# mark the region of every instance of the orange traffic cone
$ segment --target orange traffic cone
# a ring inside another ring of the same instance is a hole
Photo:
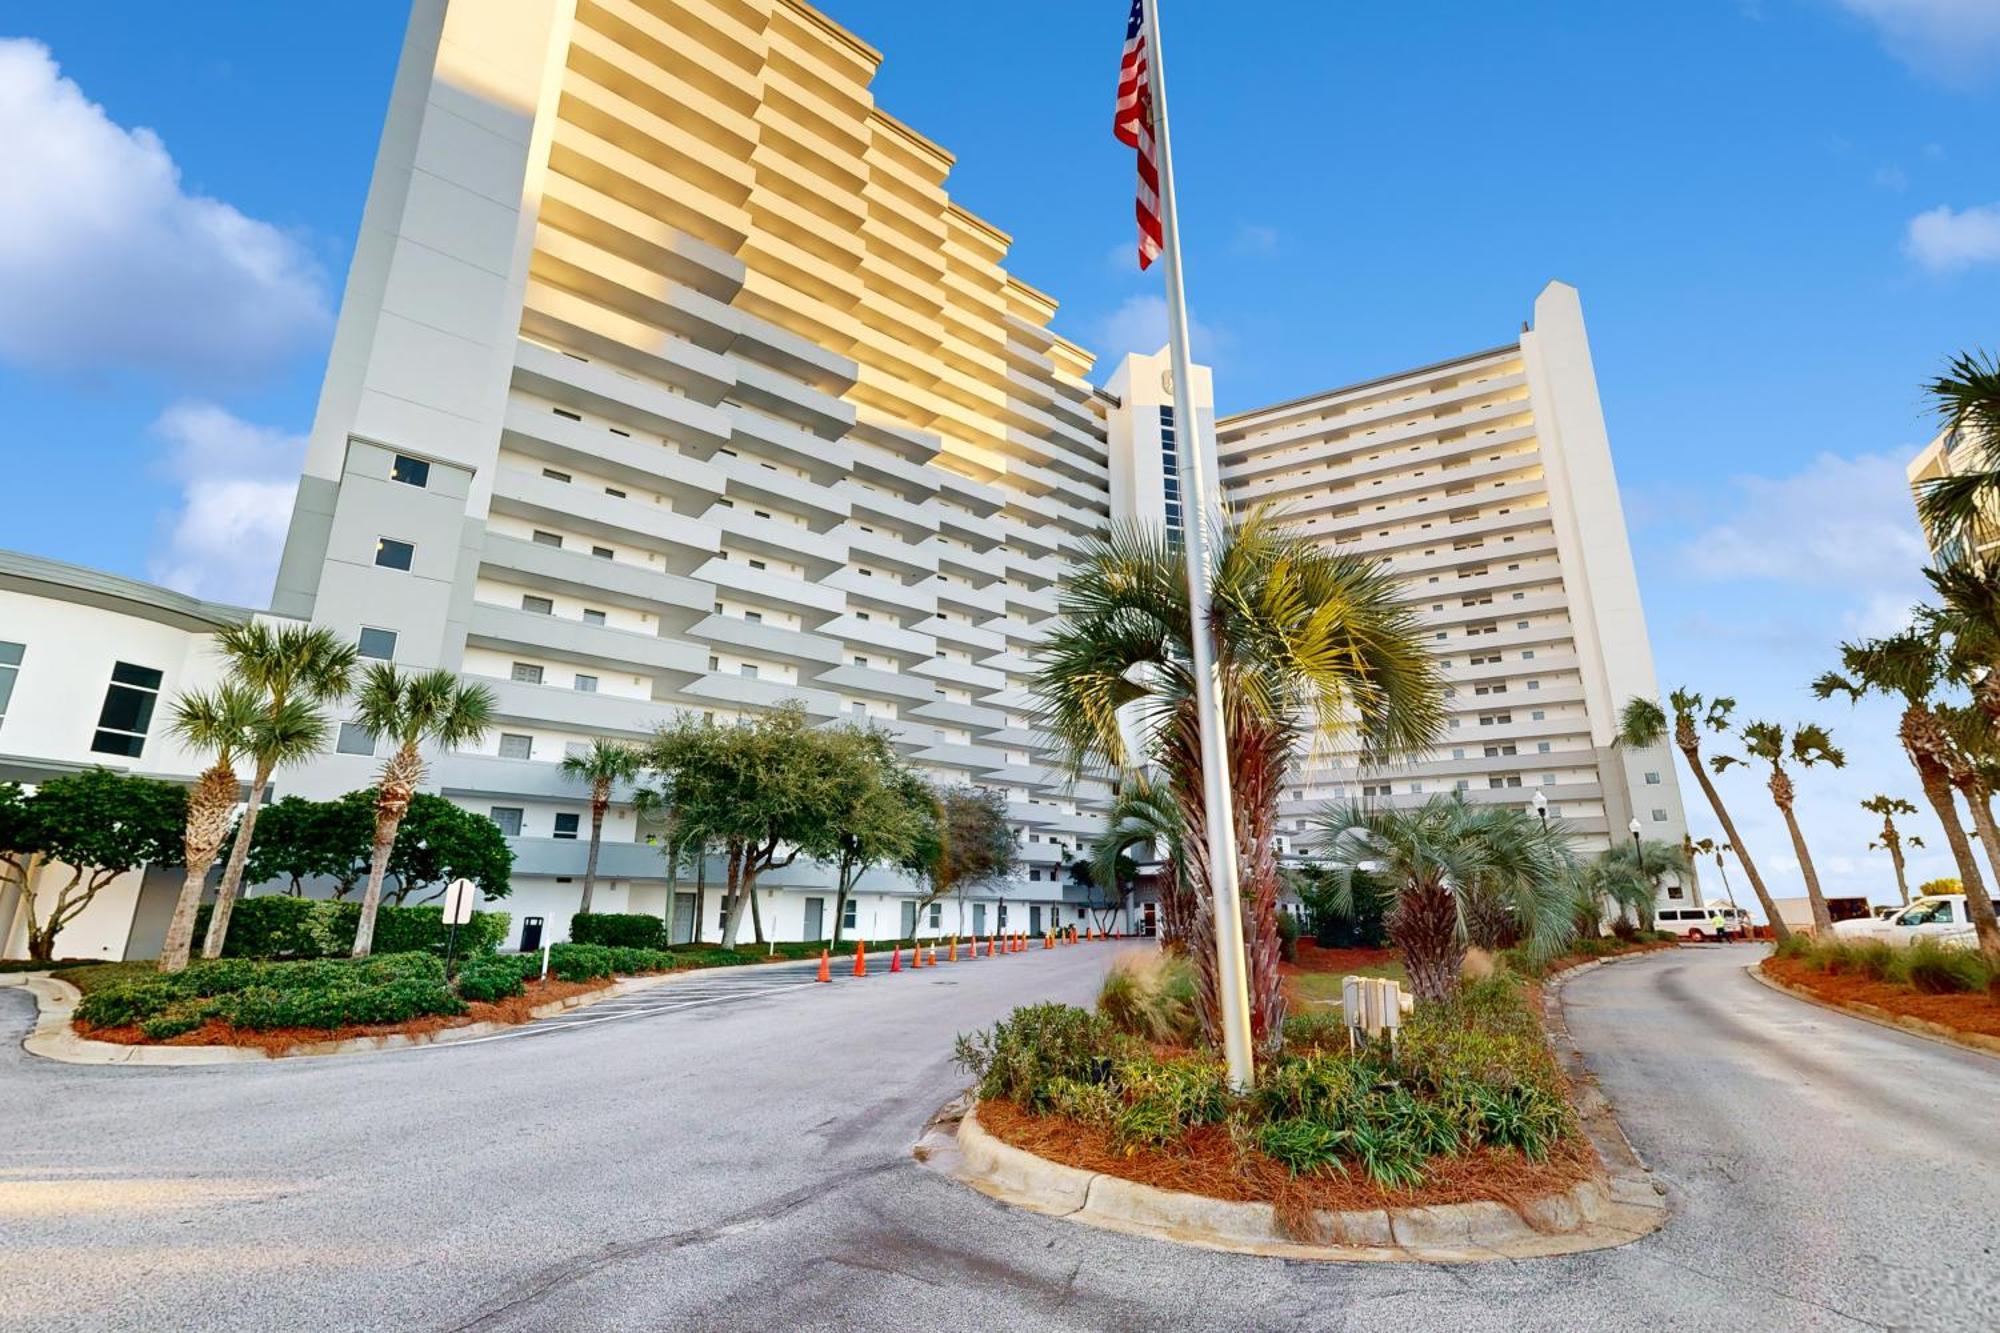
[[[898,945],[892,949],[892,960],[889,970],[891,973],[900,972],[902,969],[900,958],[900,946]]]
[[[934,941],[930,948],[927,966],[934,967],[938,965],[937,953]]]
[[[1044,944],[1045,950],[1052,950],[1054,947],[1054,935],[1052,933],[1044,935]]]
[[[957,953],[957,938],[955,936],[950,939],[947,961],[953,963],[958,962]]]
[[[989,937],[987,943],[987,951],[986,956],[990,958],[995,956],[997,937]]]
[[[857,977],[864,977],[866,973],[866,959],[865,942],[857,940],[853,975]]]
[[[831,978],[830,971],[830,950],[823,949],[816,980],[823,983],[830,983]]]

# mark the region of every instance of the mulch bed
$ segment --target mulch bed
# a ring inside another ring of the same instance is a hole
[[[1962,1032],[2000,1038],[2000,996],[1972,993],[1931,994],[1859,975],[1825,973],[1799,960],[1773,956],[1760,964],[1767,975],[1833,1003],[1862,1003],[1895,1015],[1920,1019]]]
[[[1167,1148],[1129,1151],[1116,1145],[1107,1129],[1062,1117],[1031,1115],[1007,1100],[988,1100],[978,1105],[979,1124],[1004,1142],[1054,1162],[1159,1188],[1234,1202],[1274,1203],[1282,1227],[1301,1241],[1324,1242],[1313,1212],[1419,1207],[1489,1200],[1520,1211],[1532,1201],[1568,1190],[1601,1170],[1594,1150],[1582,1139],[1565,1141],[1542,1163],[1531,1162],[1516,1152],[1482,1148],[1467,1156],[1433,1158],[1423,1184],[1409,1190],[1386,1190],[1355,1168],[1348,1174],[1293,1176],[1285,1166],[1255,1150],[1239,1150],[1224,1126],[1200,1126]]]
[[[1287,972],[1351,973],[1363,969],[1374,969],[1401,962],[1400,952],[1392,948],[1323,948],[1308,938],[1301,938],[1295,944],[1295,962],[1281,964],[1281,970]]]
[[[215,1019],[194,1030],[165,1041],[151,1041],[138,1026],[96,1027],[80,1021],[72,1024],[79,1037],[121,1044],[178,1047],[203,1046],[229,1046],[259,1048],[274,1056],[284,1055],[296,1046],[363,1037],[434,1034],[444,1030],[485,1022],[515,1025],[531,1021],[533,1008],[602,990],[613,984],[609,979],[574,982],[553,979],[528,982],[523,994],[495,1002],[469,1002],[467,1014],[456,1016],[430,1016],[393,1024],[346,1026],[334,1029],[287,1028],[264,1030],[239,1029]]]

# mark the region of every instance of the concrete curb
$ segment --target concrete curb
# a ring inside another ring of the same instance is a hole
[[[1559,974],[1544,984],[1544,1008],[1552,1014],[1551,1039],[1577,1091],[1578,1112],[1608,1174],[1530,1204],[1520,1213],[1497,1202],[1318,1213],[1315,1220],[1335,1244],[1304,1244],[1284,1234],[1269,1203],[1233,1202],[1162,1189],[1053,1162],[1000,1141],[981,1126],[969,1092],[942,1109],[914,1150],[918,1160],[1003,1203],[1119,1232],[1228,1252],[1313,1261],[1471,1263],[1556,1256],[1624,1246],[1661,1227],[1669,1214],[1663,1188],[1653,1181],[1589,1076],[1561,1018],[1560,987],[1567,979],[1616,959],[1592,961]]]
[[[1769,988],[1815,1006],[1910,1035],[2000,1060],[2000,1038],[1978,1033],[1965,1033],[1941,1024],[1907,1015],[1899,1015],[1867,1003],[1830,1000],[1766,974],[1759,963],[1745,969],[1752,979]]]
[[[91,1040],[76,1033],[70,1020],[82,994],[71,984],[44,973],[15,973],[0,979],[0,985],[21,985],[36,996],[40,1014],[35,1028],[22,1042],[28,1054],[69,1064],[156,1067],[191,1067],[366,1054],[456,1041],[520,1029],[533,1022],[716,969],[692,968],[675,972],[620,980],[601,990],[536,1006],[526,1023],[478,1022],[421,1034],[396,1034],[297,1044],[278,1057],[254,1047],[144,1045]]]

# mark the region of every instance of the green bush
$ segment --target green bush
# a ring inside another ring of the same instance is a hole
[[[240,899],[232,910],[223,952],[226,958],[285,959],[344,958],[350,954],[361,915],[359,902],[311,900],[279,894]],[[405,907],[386,904],[379,906],[372,948],[377,953],[432,952],[443,956],[448,933],[440,905]],[[474,912],[471,921],[458,928],[455,949],[460,957],[494,953],[510,934],[511,916],[505,912]],[[203,939],[212,907],[204,906],[198,915],[195,938]]]
[[[1233,1102],[1222,1063],[1208,1056],[1188,1056],[1165,1060],[1144,1056],[1119,1062],[1112,1079],[1125,1101],[1113,1121],[1114,1134],[1121,1143],[1163,1144],[1178,1138],[1192,1127],[1221,1122]]]
[[[663,949],[667,946],[666,923],[662,918],[647,914],[579,913],[572,915],[570,926],[570,940],[575,943],[656,950]]]
[[[1301,932],[1298,918],[1289,912],[1280,911],[1277,916],[1277,925],[1280,942],[1280,956],[1282,962],[1296,962],[1297,944]]]
[[[1921,940],[1896,951],[1890,976],[1923,993],[1936,994],[1985,992],[1993,986],[1996,975],[1981,955],[1972,949],[1949,947],[1930,940]]]
[[[360,961],[327,960],[263,963],[228,959],[194,963],[179,973],[112,985],[85,995],[75,1015],[89,1024],[110,1027],[139,1025],[150,1037],[161,1031],[175,1036],[213,1018],[250,1030],[297,1027],[326,1029],[464,1012],[462,1003],[444,983],[442,962],[422,953],[383,955]]]
[[[224,956],[261,958],[316,957],[328,953],[315,911],[328,905],[309,900],[280,894],[240,898],[230,913],[228,936],[224,943]],[[194,932],[197,942],[205,939],[213,909],[212,904],[200,907]],[[347,942],[351,949],[351,932]]]
[[[1145,1040],[1171,1044],[1192,1044],[1199,1035],[1199,1015],[1196,1007],[1198,980],[1191,964],[1178,955],[1132,953],[1115,958],[1100,987],[1096,1010],[1120,1031]]]
[[[1288,1014],[1284,1022],[1284,1040],[1287,1050],[1304,1052],[1321,1049],[1345,1048],[1348,1043],[1347,1029],[1343,1015],[1337,1011],[1322,1010]]]
[[[1089,1011],[1052,1002],[1018,1008],[988,1032],[958,1037],[954,1052],[956,1061],[978,1079],[981,1098],[1006,1098],[1035,1113],[1049,1109],[1057,1080],[1100,1083],[1108,1074],[1111,1059],[1120,1051],[1121,1039],[1107,1019]]]
[[[528,976],[539,972],[539,955],[534,955],[534,972],[526,970],[517,958],[496,956],[475,958],[460,969],[456,981],[457,992],[462,999],[475,1002],[493,1002],[522,994]]]

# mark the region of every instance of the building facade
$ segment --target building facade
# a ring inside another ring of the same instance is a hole
[[[1961,430],[1954,428],[1939,432],[1907,466],[1906,473],[1914,500],[1920,499],[1927,484],[1969,471],[1985,471],[1984,461]],[[2000,548],[2000,515],[1982,511],[1980,520],[1970,533],[1971,550],[1967,550],[1967,537],[1949,536],[1942,540],[1926,524],[1920,523],[1932,554],[1942,564],[1956,563],[1970,557],[1980,561],[1991,560]]]
[[[1362,768],[1350,742],[1324,737],[1285,793],[1280,826],[1293,837],[1314,808],[1333,799],[1407,805],[1453,790],[1476,802],[1531,804],[1536,793],[1593,848],[1628,838],[1635,818],[1645,839],[1681,844],[1687,824],[1668,751],[1628,754],[1615,743],[1619,710],[1631,697],[1659,695],[1577,291],[1557,282],[1543,290],[1518,342],[1225,418],[1218,426],[1223,491],[1232,506],[1274,505],[1333,548],[1388,562],[1433,645],[1449,685],[1447,732],[1431,753],[1387,768]]]

